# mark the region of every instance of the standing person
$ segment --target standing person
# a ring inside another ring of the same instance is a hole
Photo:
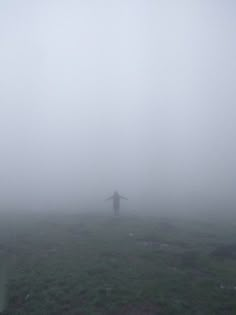
[[[114,214],[118,216],[119,215],[120,205],[120,201],[121,199],[128,200],[128,199],[122,196],[116,191],[115,191],[112,196],[106,199],[106,201],[111,200],[113,200],[113,204]]]

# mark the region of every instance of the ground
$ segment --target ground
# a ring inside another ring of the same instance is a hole
[[[236,247],[236,226],[233,220],[224,221],[206,218],[197,219],[192,217],[150,215],[144,216],[137,214],[115,218],[104,213],[63,213],[20,214],[16,215],[1,215],[0,244],[2,270],[6,270],[7,278],[7,305],[3,315],[138,315],[236,315],[236,262],[235,255],[222,255],[222,248],[226,245],[227,251]]]

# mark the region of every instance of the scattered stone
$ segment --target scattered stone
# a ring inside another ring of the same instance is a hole
[[[158,248],[158,249],[160,248],[160,244],[161,244],[159,241],[151,240],[139,239],[141,240],[137,240],[137,242],[138,244],[143,246],[146,247]]]

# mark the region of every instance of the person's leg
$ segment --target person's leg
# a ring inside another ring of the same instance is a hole
[[[119,216],[119,207],[116,207],[115,214],[117,216]]]
[[[114,215],[117,216],[119,215],[119,208],[118,207],[114,207]]]

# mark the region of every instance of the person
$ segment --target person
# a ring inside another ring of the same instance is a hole
[[[128,200],[128,199],[122,196],[116,191],[115,191],[112,196],[106,199],[105,200],[105,201],[112,200],[113,200],[113,205],[114,213],[117,217],[119,215],[120,205],[120,201],[121,199]]]

